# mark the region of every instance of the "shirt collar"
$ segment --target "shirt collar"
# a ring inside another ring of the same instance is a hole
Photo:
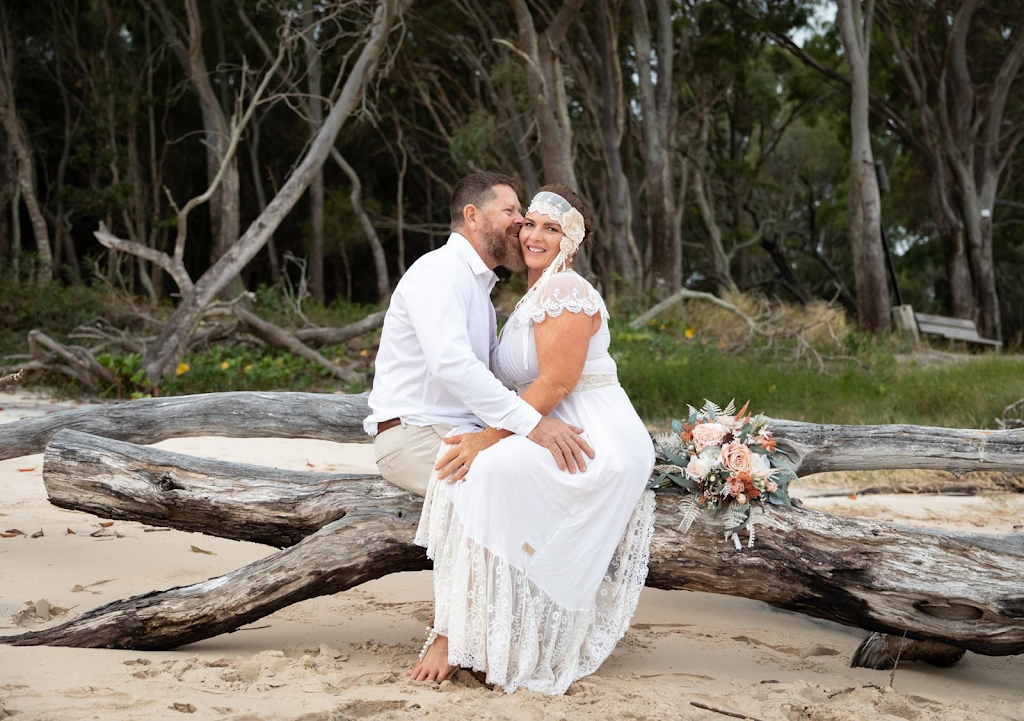
[[[496,281],[497,277],[493,272],[486,264],[466,237],[457,232],[452,232],[447,243],[450,246],[464,258],[470,267],[474,274],[478,276],[483,275],[492,276]]]

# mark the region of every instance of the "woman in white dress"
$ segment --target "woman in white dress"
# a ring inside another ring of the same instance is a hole
[[[595,672],[627,630],[645,580],[654,511],[653,493],[644,491],[655,461],[650,437],[616,378],[616,365],[609,353],[608,311],[593,286],[569,267],[589,225],[581,199],[564,185],[544,187],[532,200],[519,236],[528,272],[529,289],[504,327],[491,367],[499,378],[542,413],[579,427],[596,455],[575,473],[559,470],[549,451],[525,438],[494,429],[454,429],[435,472],[430,480],[416,540],[434,562],[435,620],[420,660],[408,675],[417,680],[441,680],[459,665],[486,674],[486,680],[510,693],[522,686],[538,692],[562,695],[573,681]]]

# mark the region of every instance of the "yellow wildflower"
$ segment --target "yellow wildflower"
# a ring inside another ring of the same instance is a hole
[[[368,350],[366,349],[362,349],[359,353],[360,357],[364,357],[368,356]]]
[[[252,370],[253,366],[252,364],[248,364],[242,368],[244,373],[248,373]]]
[[[191,366],[183,362],[178,364],[176,368],[176,375],[179,376],[189,371]]]
[[[692,339],[695,334],[695,329],[692,325],[686,328],[684,335],[688,339]]]
[[[221,370],[226,370],[230,367],[230,363],[227,361],[223,361],[220,365]]]

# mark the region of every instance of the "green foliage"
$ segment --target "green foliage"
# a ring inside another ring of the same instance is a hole
[[[33,329],[40,329],[51,335],[66,335],[77,327],[105,314],[106,310],[103,296],[92,288],[81,286],[62,286],[53,284],[44,288],[31,284],[21,284],[14,281],[12,270],[0,268],[0,318],[4,319],[0,327],[0,356],[27,352],[27,333]]]
[[[698,404],[705,398],[751,400],[751,411],[787,419],[851,424],[908,423],[953,427],[992,427],[1006,405],[1024,396],[1024,363],[1011,356],[993,356],[962,363],[938,367],[896,362],[893,353],[898,347],[862,334],[849,334],[846,351],[859,362],[834,365],[822,374],[814,367],[773,360],[766,352],[729,355],[701,343],[684,344],[667,332],[650,329],[639,333],[618,328],[614,329],[612,351],[618,363],[620,380],[641,416],[654,423],[687,416],[687,404]]]

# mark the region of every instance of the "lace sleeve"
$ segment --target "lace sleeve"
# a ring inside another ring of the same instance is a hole
[[[525,320],[535,323],[543,322],[547,317],[558,317],[565,311],[572,313],[584,313],[589,316],[599,313],[607,320],[609,315],[602,298],[595,288],[582,277],[574,273],[562,273],[553,276],[543,296],[529,309]]]

